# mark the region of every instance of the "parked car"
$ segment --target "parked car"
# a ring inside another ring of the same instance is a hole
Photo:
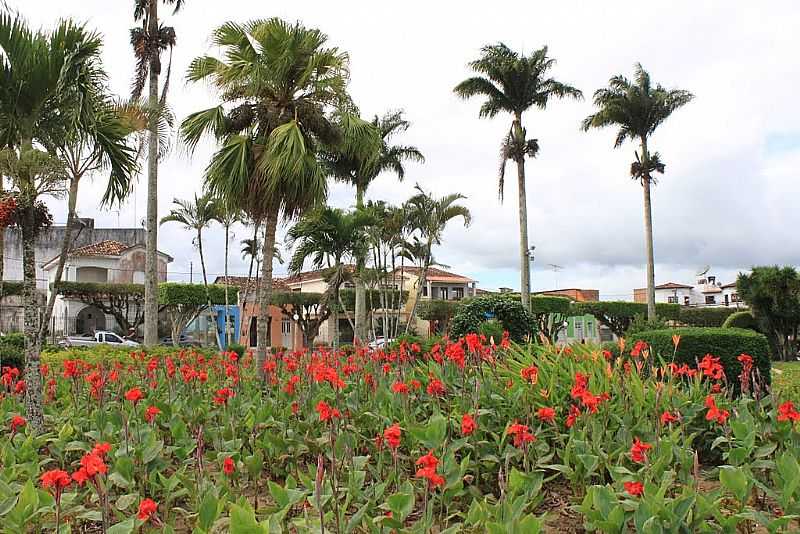
[[[386,345],[392,343],[395,339],[387,339],[383,337],[378,337],[372,341],[368,344],[368,348],[373,349],[371,350],[381,349],[385,348]]]
[[[185,334],[181,334],[179,337],[178,346],[185,347],[201,347],[202,343],[189,336]],[[161,338],[160,345],[173,346],[173,340],[171,335]]]
[[[106,331],[98,331],[93,334],[86,334],[78,336],[68,336],[59,341],[59,345],[65,347],[90,346],[95,346],[101,344],[105,344],[131,347],[140,345],[138,342],[124,338],[115,333]]]

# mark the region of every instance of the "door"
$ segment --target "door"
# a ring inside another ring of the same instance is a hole
[[[292,348],[292,320],[284,318],[281,323],[281,345],[286,348]]]
[[[249,329],[249,347],[257,347],[257,327],[258,329],[257,321],[257,317],[253,316],[255,317],[251,317]]]

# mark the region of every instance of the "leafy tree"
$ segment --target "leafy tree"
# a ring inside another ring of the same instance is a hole
[[[2,73],[0,77],[0,144],[2,150],[0,174],[9,178],[17,205],[17,224],[21,227],[23,251],[23,285],[25,348],[26,411],[32,427],[40,432],[43,428],[39,356],[47,324],[40,320],[36,297],[35,246],[36,235],[52,220],[41,198],[48,195],[62,196],[69,177],[65,164],[53,154],[59,141],[75,128],[88,129],[87,103],[97,97],[97,74],[101,41],[98,36],[69,21],[62,21],[53,32],[33,32],[20,17],[5,13],[0,13],[0,42]]]
[[[426,283],[428,269],[433,263],[432,247],[441,244],[442,235],[448,223],[457,218],[462,218],[465,226],[469,226],[471,222],[471,214],[468,208],[456,202],[467,197],[460,194],[451,194],[437,198],[425,192],[418,184],[415,189],[419,192],[407,201],[405,211],[409,227],[419,234],[420,251],[416,254],[422,257],[422,264],[416,290],[416,296],[406,326],[405,333],[409,332],[410,327],[414,320],[423,289]]]
[[[649,75],[638,62],[635,66],[635,78],[632,82],[620,74],[609,79],[608,87],[597,90],[594,95],[594,104],[599,110],[585,119],[582,124],[584,130],[614,126],[618,128],[614,146],[618,149],[627,139],[639,143],[639,150],[635,155],[635,161],[631,164],[630,173],[632,178],[640,182],[643,188],[647,268],[647,313],[649,321],[656,319],[654,261],[651,203],[651,184],[655,184],[654,172],[663,174],[665,166],[658,152],[652,152],[648,146],[649,139],[658,127],[677,109],[690,102],[693,96],[689,91],[674,89],[669,91],[659,84],[653,86]]]
[[[124,334],[132,329],[136,329],[144,322],[144,285],[138,284],[71,282],[60,282],[53,285],[53,293],[97,308],[106,314],[113,316]]]
[[[616,301],[572,302],[572,315],[579,315],[589,314],[594,316],[599,322],[607,327],[618,337],[625,337],[626,333],[637,316],[644,317],[647,311],[647,305],[643,303]],[[661,320],[678,320],[681,309],[679,304],[660,303],[656,305],[657,317]]]
[[[203,56],[195,59],[189,68],[188,81],[209,83],[220,95],[221,103],[215,107],[191,114],[181,124],[181,137],[191,151],[205,134],[214,136],[220,146],[206,170],[206,185],[211,192],[265,225],[265,236],[262,246],[263,263],[258,298],[259,304],[257,360],[259,369],[264,365],[269,339],[267,331],[269,302],[272,291],[272,258],[278,221],[295,218],[324,199],[327,192],[325,173],[317,157],[321,145],[330,146],[337,142],[339,131],[329,118],[328,110],[350,106],[346,90],[348,56],[336,48],[326,47],[327,36],[318,30],[272,18],[240,24],[229,22],[216,29],[212,36],[212,44],[221,50],[221,57]]]
[[[198,284],[163,283],[159,286],[159,299],[160,311],[165,310],[170,321],[171,329],[171,338],[174,346],[179,346],[180,336],[188,324],[213,305],[225,304],[229,297],[229,286],[213,284],[205,287]],[[237,288],[230,288],[234,293],[233,298],[236,298]]]
[[[147,203],[146,226],[147,230],[145,272],[145,345],[156,345],[158,341],[158,319],[157,315],[158,283],[157,248],[158,216],[158,171],[159,145],[163,146],[165,110],[171,67],[172,50],[176,43],[176,33],[174,27],[162,25],[159,20],[159,0],[134,0],[134,20],[141,23],[140,27],[133,28],[130,32],[130,40],[134,53],[136,64],[132,94],[134,100],[139,100],[146,83],[149,87],[146,107],[148,116],[147,167]],[[169,49],[170,58],[165,75],[165,80],[159,96],[159,78],[162,73],[161,54]],[[175,14],[185,5],[185,0],[163,0],[166,5],[174,6]]]
[[[493,45],[484,46],[481,51],[481,57],[469,64],[478,75],[465,80],[455,87],[454,92],[465,99],[475,96],[486,97],[480,109],[480,117],[492,118],[502,112],[510,113],[513,118],[510,130],[503,140],[501,147],[501,160],[499,176],[499,194],[501,202],[503,197],[505,165],[508,160],[516,162],[519,199],[521,287],[522,303],[525,309],[530,309],[530,267],[525,169],[525,157],[536,157],[539,149],[538,140],[527,138],[526,131],[522,124],[522,114],[533,107],[544,110],[552,98],[567,98],[582,99],[581,90],[548,76],[556,60],[547,56],[548,50],[546,46],[534,51],[530,56],[513,51],[503,43]]]
[[[471,298],[463,302],[451,323],[450,327],[451,333],[454,338],[462,337],[471,332],[479,332],[481,324],[489,320],[496,320],[502,323],[504,330],[508,331],[511,339],[517,342],[523,342],[531,338],[536,330],[536,321],[532,314],[522,306],[520,297],[513,295],[494,294],[479,297]]]
[[[564,297],[544,296],[534,296],[531,300],[531,313],[533,316],[538,334],[545,337],[550,343],[554,343],[558,338],[559,334],[565,327],[565,321],[572,315],[571,310],[571,303],[570,299]]]
[[[751,273],[740,273],[737,279],[737,290],[740,296],[750,308],[761,330],[770,339],[779,359],[786,361],[797,355],[798,331],[800,327],[800,277],[794,267],[760,266],[752,269]]]

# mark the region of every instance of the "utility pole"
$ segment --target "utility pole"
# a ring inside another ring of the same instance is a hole
[[[190,263],[190,278],[189,282],[190,284],[193,283],[193,264],[191,260]]]

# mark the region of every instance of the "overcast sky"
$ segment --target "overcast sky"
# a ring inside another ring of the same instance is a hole
[[[536,249],[532,288],[577,287],[600,289],[602,298],[632,298],[632,288],[645,285],[642,189],[627,176],[635,146],[613,149],[614,131],[580,132],[579,122],[593,111],[590,95],[614,74],[632,75],[633,64],[639,60],[657,81],[668,87],[689,89],[697,98],[676,113],[657,131],[650,148],[660,151],[668,169],[653,192],[656,281],[692,282],[696,269],[709,264],[723,282],[732,281],[736,273],[755,264],[800,264],[798,199],[800,191],[800,112],[796,97],[799,85],[800,7],[796,1],[771,1],[768,9],[758,2],[518,2],[482,3],[409,0],[405,2],[305,1],[277,2],[189,0],[176,17],[165,9],[165,23],[176,27],[177,37],[169,102],[179,119],[215,103],[205,86],[189,86],[183,81],[188,63],[197,55],[217,52],[209,46],[210,31],[223,22],[278,16],[324,30],[331,44],[349,52],[351,60],[350,92],[366,117],[400,107],[414,125],[397,141],[418,146],[428,159],[424,165],[410,164],[403,184],[390,175],[380,177],[368,191],[368,198],[402,203],[417,183],[437,194],[461,192],[474,217],[470,229],[453,222],[435,256],[457,272],[476,278],[484,288],[519,287],[518,256],[517,190],[513,180],[506,184],[506,204],[500,204],[496,197],[499,142],[511,123],[506,115],[490,120],[478,119],[479,101],[460,101],[451,88],[470,74],[466,64],[477,56],[482,45],[501,41],[525,53],[546,44],[557,63],[552,75],[583,90],[585,101],[553,101],[546,111],[531,111],[523,118],[529,136],[539,138],[540,156],[527,163],[530,240]],[[49,28],[61,17],[72,17],[104,35],[104,57],[115,93],[128,94],[134,65],[128,39],[133,2],[125,0],[9,0],[34,26]],[[187,198],[201,188],[201,176],[214,146],[206,143],[192,157],[175,150],[159,168],[159,216],[167,214],[173,197]],[[139,226],[145,214],[146,180],[142,175],[131,200],[118,212],[101,211],[96,203],[104,187],[102,176],[82,185],[78,206],[80,216],[96,218],[96,226]],[[186,279],[190,260],[197,274],[199,262],[189,234],[172,224],[159,230],[159,248],[175,257],[170,279]],[[223,271],[223,232],[218,226],[207,233],[207,262],[212,276]],[[354,204],[354,190],[332,183],[329,202],[342,208]],[[237,227],[230,272],[247,275],[237,244],[248,232]],[[65,220],[63,203],[52,203],[57,223]]]

